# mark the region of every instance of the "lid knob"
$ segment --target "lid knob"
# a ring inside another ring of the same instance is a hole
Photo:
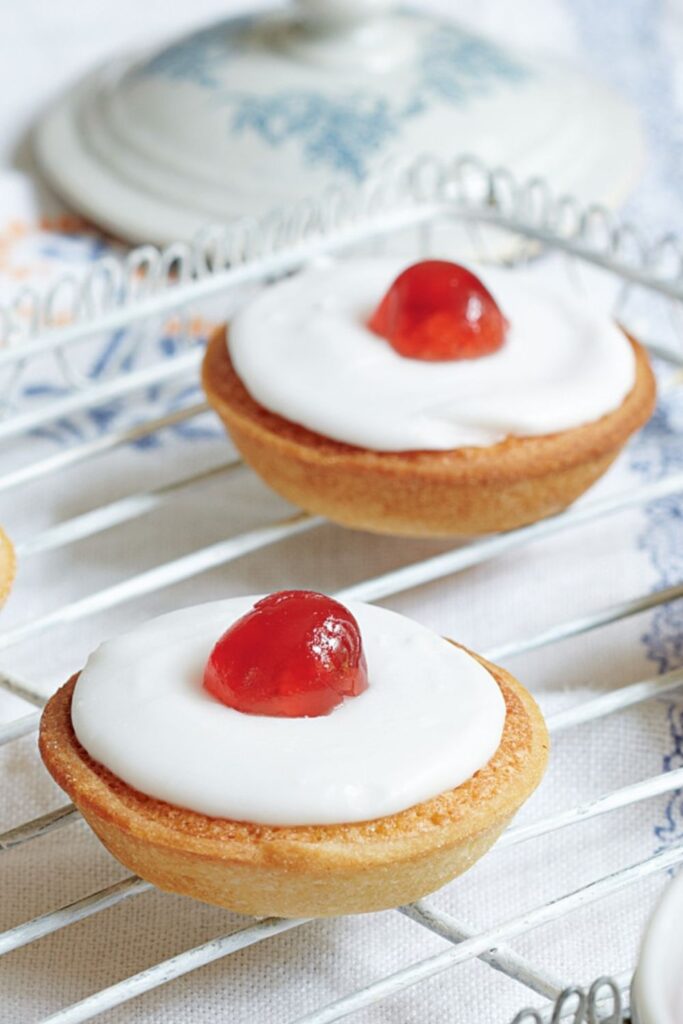
[[[293,56],[309,63],[316,63],[328,69],[335,68],[347,73],[388,71],[412,58],[414,49],[412,34],[406,30],[400,19],[392,17],[395,5],[393,0],[296,0],[295,9],[299,16],[288,36],[286,44]]]
[[[354,30],[375,19],[388,11],[393,5],[392,0],[297,0],[297,5],[308,25],[315,30],[333,29],[338,30]]]

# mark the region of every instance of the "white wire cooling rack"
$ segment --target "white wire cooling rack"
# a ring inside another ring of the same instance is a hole
[[[195,379],[203,347],[188,328],[208,300],[219,296],[223,309],[245,289],[296,269],[316,257],[371,248],[387,240],[416,252],[430,251],[439,232],[459,233],[460,242],[478,250],[519,259],[550,252],[564,254],[569,272],[591,263],[617,282],[616,313],[627,325],[640,295],[656,296],[671,317],[669,331],[643,340],[675,366],[683,363],[676,327],[683,301],[683,251],[671,236],[650,246],[635,229],[601,208],[582,209],[572,198],[554,199],[542,181],[518,185],[506,171],[489,171],[470,158],[448,166],[428,158],[353,193],[337,193],[260,221],[207,230],[193,246],[143,247],[118,258],[106,257],[81,276],[65,275],[45,294],[27,287],[0,315],[1,440],[7,451],[15,439],[122,398],[141,414],[137,422],[92,437],[84,436],[57,453],[14,466],[0,476],[0,492],[11,492],[74,467],[109,458],[115,450],[202,415],[207,405],[194,399],[158,416],[148,395]],[[502,944],[682,863],[683,847],[674,847],[629,865],[474,935],[428,899],[396,911],[447,941],[443,950],[300,1017],[296,1024],[328,1024],[476,957],[548,1000],[540,1009],[521,1011],[515,1022],[622,1020],[627,1012],[632,967],[612,979],[599,978],[588,990],[571,988]],[[131,602],[320,525],[319,518],[295,513],[148,569],[0,631],[0,653],[61,627],[74,628],[95,614]],[[600,500],[588,500],[558,516],[506,534],[488,537],[388,571],[337,592],[339,597],[374,601],[461,571],[538,540],[683,491],[683,472]],[[306,921],[267,919],[220,936],[115,983],[43,1019],[43,1024],[78,1024],[194,970],[291,929],[306,928]],[[131,493],[51,526],[18,544],[19,560],[39,557],[162,508],[174,493],[194,487],[211,476],[232,473],[239,463],[233,459],[154,489]],[[498,848],[526,842],[683,787],[683,767],[635,783],[533,823],[509,828]],[[148,891],[148,882],[132,876],[0,933],[2,955]],[[485,652],[495,660],[591,631],[683,596],[683,583],[619,603]],[[682,669],[620,687],[549,717],[551,734],[578,728],[682,687]],[[69,804],[16,825],[0,836],[0,851],[9,851],[76,822],[79,812]],[[126,331],[126,343],[107,373],[94,378],[84,373],[78,356],[95,339]],[[36,396],[24,385],[41,359],[55,365],[65,386],[58,395]],[[9,743],[37,729],[38,711],[1,726],[0,745]],[[32,683],[0,671],[0,685],[38,707],[43,700]],[[169,316],[174,315],[175,348],[162,357],[152,341]]]

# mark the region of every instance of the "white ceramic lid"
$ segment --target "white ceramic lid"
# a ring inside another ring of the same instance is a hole
[[[634,1024],[679,1024],[683,1019],[683,938],[683,871],[668,886],[660,899],[647,927],[642,944],[636,973],[633,981],[631,1011]]]
[[[493,166],[504,164],[521,177],[538,174],[551,180],[555,193],[570,191],[580,198],[615,203],[624,196],[638,169],[641,146],[636,118],[628,106],[605,89],[554,62],[532,61],[424,13],[397,11],[384,0],[301,0],[283,12],[232,18],[203,29],[151,55],[117,60],[99,69],[59,99],[37,126],[35,141],[39,161],[50,182],[72,206],[113,232],[135,241],[165,242],[189,237],[208,222],[255,214],[320,193],[332,184],[355,184],[388,164],[432,152],[445,159],[471,152]]]

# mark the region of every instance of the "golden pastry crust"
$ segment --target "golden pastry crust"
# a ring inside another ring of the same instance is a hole
[[[203,383],[209,402],[217,412],[245,460],[276,492],[304,509],[350,527],[381,533],[414,536],[468,536],[515,528],[559,512],[577,498],[606,471],[632,433],[650,419],[657,391],[645,351],[631,338],[636,360],[636,381],[620,407],[597,421],[552,435],[509,439],[485,448],[463,448],[440,452],[376,452],[331,440],[268,411],[251,397],[232,367],[224,327],[215,331],[209,342],[203,365]]]
[[[75,738],[70,713],[75,676],[52,697],[42,715],[39,749],[50,774],[69,795],[109,851],[127,867],[159,887],[246,914],[291,917],[325,916],[381,910],[419,899],[468,869],[491,845],[538,784],[546,766],[549,742],[545,723],[534,700],[520,684],[504,670],[478,659],[494,676],[506,701],[506,718],[500,746],[488,764],[461,786],[399,813],[369,822],[320,826],[270,826],[211,818],[143,795],[90,758]]]
[[[12,543],[2,529],[0,529],[0,608],[5,601],[10,591],[15,576],[16,568],[16,561],[15,552]]]

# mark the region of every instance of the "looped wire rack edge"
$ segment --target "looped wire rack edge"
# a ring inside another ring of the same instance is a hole
[[[642,340],[676,368],[683,362],[679,327],[683,298],[683,248],[673,235],[653,242],[600,206],[584,208],[571,197],[554,197],[543,181],[518,182],[505,170],[490,170],[471,157],[447,165],[425,156],[412,165],[395,168],[358,190],[334,193],[257,221],[207,228],[192,244],[178,243],[163,250],[150,246],[102,259],[81,276],[63,275],[46,292],[24,287],[13,303],[0,311],[0,441],[18,439],[54,421],[115,399],[136,406],[145,390],[195,378],[204,345],[187,325],[204,303],[219,299],[223,311],[247,289],[289,273],[316,258],[374,248],[400,238],[417,254],[432,251],[440,230],[457,231],[459,245],[480,256],[516,263],[549,252],[565,256],[570,274],[592,265],[616,281],[615,315],[628,326],[634,291],[657,295],[669,313],[668,331]],[[397,911],[447,941],[447,948],[301,1017],[296,1024],[333,1022],[476,957],[548,1000],[540,1009],[520,1012],[515,1021],[620,1021],[627,1009],[632,966],[613,979],[600,978],[588,989],[569,988],[506,946],[506,942],[683,862],[683,849],[674,846],[476,934],[426,900]],[[319,518],[299,512],[176,558],[0,632],[0,652],[163,588],[320,525]],[[683,473],[675,473],[630,491],[590,500],[555,517],[511,533],[487,537],[339,590],[337,597],[375,600],[457,573],[542,538],[683,491]],[[292,929],[306,926],[306,922],[268,919],[223,935],[116,983],[44,1019],[43,1024],[77,1024],[211,962]],[[191,487],[212,474],[231,473],[239,463],[233,460],[144,492],[133,493],[53,525],[18,544],[19,558],[34,557],[118,526],[163,505],[173,492]],[[56,454],[14,468],[0,477],[0,493],[94,459],[207,411],[204,401],[192,401],[161,415],[148,414],[133,426],[83,438]],[[506,831],[497,848],[524,842],[682,787],[682,768],[604,794],[600,799]],[[133,876],[0,933],[1,955],[149,890],[149,884]],[[541,647],[629,617],[683,596],[681,584],[603,608],[487,652],[494,659]],[[683,669],[618,688],[551,716],[548,725],[554,735],[682,688]],[[75,808],[67,805],[17,825],[0,836],[0,852],[15,849],[79,820]],[[87,350],[93,339],[126,331],[126,355],[103,377],[85,373],[72,354]],[[28,406],[21,382],[37,361],[51,359],[63,376],[64,392]],[[155,349],[134,361],[168,317],[174,317],[178,344],[162,358]],[[35,731],[39,712],[30,712],[0,728],[0,745]],[[0,671],[0,685],[38,707],[43,699],[31,682]]]

